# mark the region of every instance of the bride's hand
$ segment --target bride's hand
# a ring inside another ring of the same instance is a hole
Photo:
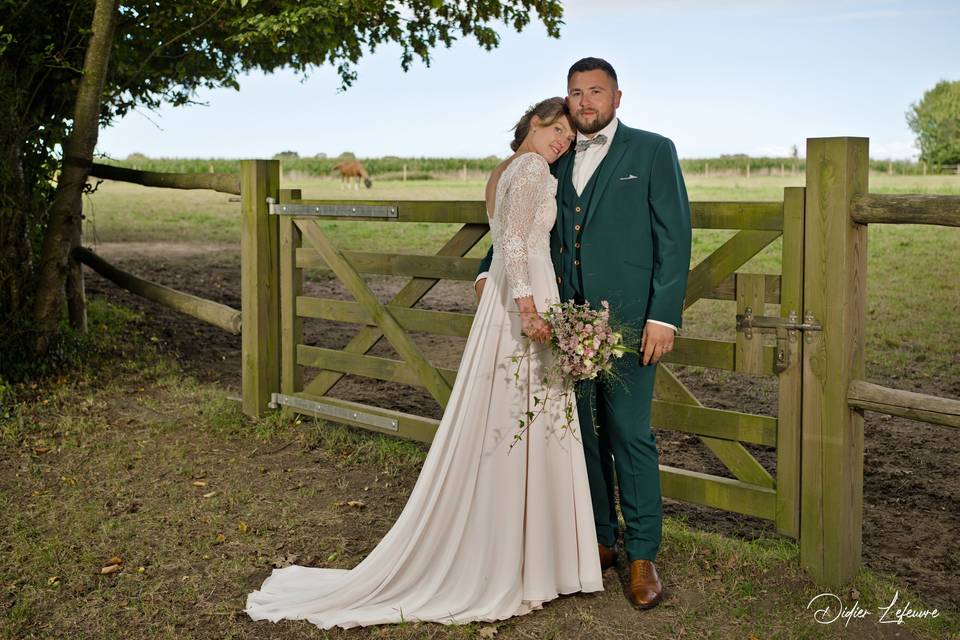
[[[523,333],[531,340],[539,343],[546,342],[551,337],[551,326],[535,311],[531,312],[521,312],[521,316]]]

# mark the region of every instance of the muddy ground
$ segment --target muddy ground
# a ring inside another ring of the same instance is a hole
[[[960,485],[955,478],[960,466],[960,442],[955,431],[868,412],[865,431],[863,556],[868,567],[898,576],[930,604],[954,610],[960,609]],[[234,395],[240,391],[240,338],[122,291],[88,271],[87,293],[143,312],[143,330],[198,380],[215,382]],[[97,247],[98,253],[125,270],[151,280],[240,308],[239,255],[235,246],[124,243]],[[772,415],[775,411],[775,381],[678,366],[675,372],[706,406]],[[340,382],[331,395],[439,418],[439,408],[425,392],[409,387],[349,377]],[[774,534],[771,522],[666,500],[665,512],[702,529],[745,538]],[[662,430],[657,433],[663,464],[728,476],[714,456],[693,436]],[[921,376],[913,383],[908,365],[898,372],[871,371],[868,364],[867,378],[878,383],[953,397],[960,397],[960,381],[946,381]],[[422,308],[468,312],[475,308],[469,283],[442,282],[419,304]],[[318,321],[306,321],[305,342],[332,348],[342,348],[356,331],[354,326]],[[417,341],[435,364],[456,368],[464,340],[417,335]],[[308,295],[349,298],[335,280],[320,279],[306,283]],[[372,278],[369,284],[383,300],[399,290],[405,280],[395,278]],[[755,455],[771,472],[775,472],[775,451],[752,446]],[[360,547],[369,547],[368,531],[343,531],[346,539],[355,536]],[[373,355],[393,356],[388,344],[375,347]],[[409,490],[415,478],[415,471],[397,484]]]

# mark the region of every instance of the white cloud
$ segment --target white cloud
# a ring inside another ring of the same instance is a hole
[[[898,140],[870,140],[870,157],[877,159],[916,159],[920,151],[916,148],[914,140],[902,139]]]

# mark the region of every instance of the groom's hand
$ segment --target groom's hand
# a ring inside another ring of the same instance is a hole
[[[674,342],[674,330],[670,327],[655,323],[647,322],[643,331],[641,343],[641,361],[644,366],[658,363],[663,355],[672,350]]]

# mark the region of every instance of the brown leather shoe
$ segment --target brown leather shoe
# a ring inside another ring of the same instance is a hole
[[[617,555],[615,549],[607,547],[605,545],[598,543],[601,570],[604,571],[614,566],[617,560]]]
[[[634,560],[630,564],[629,598],[633,604],[643,609],[648,609],[656,606],[660,602],[663,588],[654,563],[648,560]]]

